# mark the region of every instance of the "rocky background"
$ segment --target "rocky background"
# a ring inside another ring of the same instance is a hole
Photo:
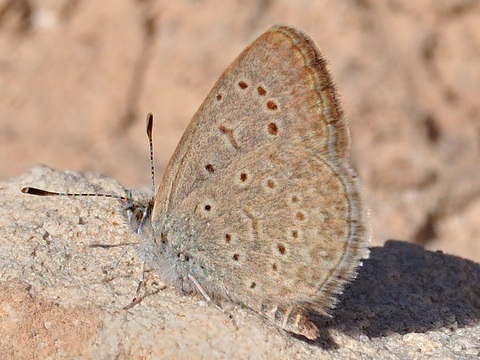
[[[480,289],[480,3],[476,0],[344,0],[304,1],[108,0],[0,0],[0,218],[1,240],[0,323],[0,358],[76,357],[101,358],[159,357],[164,358],[291,358],[476,358],[479,354]],[[119,203],[78,199],[24,197],[18,190],[23,185],[45,186],[57,190],[98,187],[122,193],[122,187],[106,178],[33,166],[41,163],[53,168],[105,174],[128,187],[148,186],[150,178],[144,116],[151,110],[155,115],[154,131],[157,172],[161,174],[187,124],[225,67],[255,38],[277,22],[301,28],[315,39],[329,62],[350,126],[352,138],[352,160],[363,181],[365,197],[371,212],[374,249],[356,281],[346,289],[334,318],[324,326],[330,330],[316,345],[302,342],[265,325],[258,317],[238,308],[231,309],[234,321],[196,297],[182,296],[162,287],[161,279],[148,282],[156,295],[127,311],[121,308],[130,301],[142,276],[139,254],[132,250],[113,271],[109,266],[121,255],[124,244],[139,241],[124,224],[124,212]],[[385,242],[394,238],[457,256],[429,252],[407,242]],[[92,239],[101,244],[113,244],[111,250],[92,246]]]

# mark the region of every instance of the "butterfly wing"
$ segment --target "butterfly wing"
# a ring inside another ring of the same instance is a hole
[[[182,263],[175,264],[176,270],[192,273],[210,294],[234,298],[259,311],[267,312],[281,305],[298,304],[324,313],[332,305],[336,294],[340,292],[344,283],[352,279],[361,260],[368,256],[368,218],[359,194],[358,181],[349,164],[349,141],[348,130],[325,61],[313,41],[296,29],[277,26],[260,36],[226,69],[188,126],[166,170],[156,196],[152,217],[154,231],[170,250],[164,256],[177,256]]]

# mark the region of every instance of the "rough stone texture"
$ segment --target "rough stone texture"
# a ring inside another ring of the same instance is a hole
[[[148,183],[149,178],[144,119],[149,110],[157,116],[154,128],[158,171],[162,171],[189,120],[221,72],[257,36],[277,22],[301,27],[315,39],[328,59],[344,104],[352,135],[352,157],[364,183],[364,190],[371,210],[374,244],[381,247],[388,238],[404,240],[480,262],[480,3],[475,0],[182,1],[125,0],[0,0],[0,178],[5,179],[21,174],[39,162],[57,168],[102,172],[131,187]],[[8,186],[2,190],[4,242],[11,245],[2,248],[3,298],[22,326],[26,318],[59,317],[71,326],[66,310],[67,308],[79,322],[68,328],[79,333],[74,338],[91,339],[92,349],[103,352],[103,340],[123,347],[105,355],[123,354],[124,357],[143,354],[141,336],[149,337],[148,329],[164,326],[155,341],[177,341],[170,349],[171,355],[189,342],[205,349],[220,349],[214,342],[223,342],[225,353],[217,357],[234,357],[226,350],[229,339],[245,344],[244,352],[262,347],[266,358],[277,344],[284,357],[292,356],[292,340],[285,340],[284,335],[264,331],[254,315],[230,337],[215,335],[207,340],[207,329],[193,335],[189,332],[205,326],[206,313],[220,324],[215,331],[235,328],[224,316],[207,306],[198,306],[198,299],[180,298],[166,289],[147,301],[159,303],[146,310],[138,306],[127,312],[109,312],[107,305],[120,310],[133,294],[141,274],[139,268],[134,276],[131,265],[102,272],[122,251],[119,247],[107,250],[87,247],[96,238],[116,243],[137,241],[123,228],[123,210],[104,199],[26,199]],[[456,357],[475,335],[460,320],[454,334],[446,321],[427,316],[436,325],[428,333],[425,327],[411,324],[417,313],[401,313],[407,331],[402,332],[397,325],[388,324],[391,311],[384,308],[364,315],[375,319],[375,330],[365,330],[359,341],[367,341],[359,351],[358,338],[345,337],[345,329],[333,337],[340,346],[333,354],[353,357],[401,356],[403,349],[411,349],[413,356],[438,356],[444,347]],[[30,350],[31,354],[63,348],[60,345],[70,338],[44,331],[59,326],[54,320],[31,329],[30,338],[19,332],[18,345],[36,336],[53,336]],[[29,185],[50,186],[52,190],[82,191],[82,183],[75,183],[76,175],[59,175],[65,182],[49,182],[34,174],[45,170],[32,170]],[[424,301],[420,315],[426,315],[429,302],[434,302],[437,316],[464,317],[451,310],[450,306],[421,294],[417,300]],[[397,297],[390,308],[406,309],[419,290],[431,284],[426,273],[411,296]],[[460,269],[478,266],[459,259],[462,265],[451,265],[447,255],[440,255],[439,273],[453,271],[442,262],[445,261],[461,273]],[[89,181],[100,182],[105,189],[120,190],[110,179],[86,178],[85,187],[92,189]],[[32,253],[37,243],[39,253],[24,264],[19,252]],[[402,284],[405,269],[397,271],[389,287]],[[437,256],[423,252],[412,245],[402,244],[419,256]],[[470,320],[478,320],[478,300],[470,298],[475,310]],[[378,321],[394,334],[385,337]],[[81,247],[73,252],[80,258],[70,258],[70,246]],[[166,310],[170,303],[180,307],[171,314]],[[359,296],[375,303],[369,292]],[[391,254],[406,253],[394,245]],[[3,196],[3,191],[12,191],[11,199]],[[77,345],[76,356],[85,355]],[[98,263],[89,260],[95,253]]]
[[[89,198],[41,197],[21,194],[18,189],[26,185],[37,184],[42,187],[123,193],[124,189],[114,180],[87,173],[54,171],[47,167],[36,167],[21,176],[0,184],[0,241],[0,359],[73,358],[117,359],[140,358],[184,359],[287,359],[334,358],[433,359],[443,358],[476,359],[480,354],[480,265],[469,260],[437,252],[430,252],[407,242],[389,241],[382,247],[373,247],[370,259],[364,262],[356,281],[349,285],[341,296],[333,318],[314,318],[322,333],[318,341],[313,342],[288,334],[269,324],[252,312],[229,303],[223,303],[224,313],[197,296],[181,294],[166,286],[146,267],[146,286],[136,293],[143,273],[139,240],[126,223],[126,215],[121,201],[115,199]],[[130,306],[136,296],[142,300],[138,305]]]

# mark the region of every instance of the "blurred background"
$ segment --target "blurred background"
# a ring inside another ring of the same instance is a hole
[[[128,187],[149,184],[148,150],[144,127],[146,113],[151,110],[155,115],[154,131],[157,172],[161,173],[189,121],[223,70],[254,39],[274,24],[283,23],[301,28],[314,38],[328,60],[342,100],[352,134],[352,160],[364,183],[365,198],[371,211],[374,245],[380,245],[389,239],[405,240],[480,262],[480,3],[476,0],[327,0],[321,1],[283,0],[237,1],[171,0],[0,0],[0,179],[10,179],[37,164],[44,164],[54,168],[98,172],[113,177]]]

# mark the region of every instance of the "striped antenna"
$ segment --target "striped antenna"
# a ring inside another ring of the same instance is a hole
[[[155,194],[155,172],[154,163],[153,142],[152,138],[153,120],[153,114],[148,112],[146,120],[146,124],[147,136],[149,141],[150,161],[151,172],[152,190],[153,194]]]
[[[126,196],[116,195],[118,194],[94,193],[75,193],[61,192],[49,191],[33,187],[23,187],[21,190],[22,193],[34,195],[39,196],[60,196],[83,197],[100,197],[113,198],[122,200],[127,201],[131,208],[133,203],[131,191],[127,191]],[[151,176],[152,183],[153,193],[155,193],[155,177],[154,179],[155,172],[154,165],[153,142],[152,138],[153,120],[153,114],[148,112],[146,120],[146,129],[147,135],[149,142],[150,158]]]
[[[49,191],[33,187],[23,187],[21,190],[22,193],[34,195],[39,196],[67,196],[78,197],[82,196],[87,197],[102,197],[113,198],[128,201],[131,199],[127,196],[123,196],[114,194],[94,193],[79,193],[57,192]]]

